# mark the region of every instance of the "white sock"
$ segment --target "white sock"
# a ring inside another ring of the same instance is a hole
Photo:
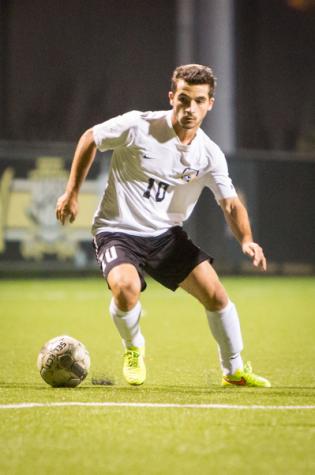
[[[113,320],[118,331],[122,339],[123,344],[126,348],[133,347],[140,347],[144,346],[145,342],[144,338],[141,332],[139,322],[140,321],[141,309],[142,309],[140,301],[129,311],[123,311],[118,308],[113,298],[112,298],[109,309]]]
[[[219,311],[213,312],[206,310],[206,313],[210,329],[214,337],[218,344],[219,354],[223,374],[233,374],[238,369],[243,369],[243,362],[240,353],[243,348],[243,344],[239,320],[238,314],[235,306],[230,300],[226,307]]]

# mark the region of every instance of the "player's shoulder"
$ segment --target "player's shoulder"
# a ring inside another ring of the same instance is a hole
[[[121,117],[128,121],[136,123],[139,122],[147,122],[164,117],[167,113],[167,111],[145,111],[133,110],[123,114]]]
[[[161,119],[167,115],[167,111],[145,111],[133,110],[125,113],[119,116],[119,120],[123,122],[127,128],[131,128],[138,129],[136,128],[142,129],[146,129],[151,122],[157,120]]]
[[[141,115],[141,119],[147,121],[155,120],[158,119],[166,117],[168,111],[164,110],[159,110],[161,111],[150,111],[142,112]]]
[[[127,125],[130,126],[136,125],[140,119],[142,112],[137,110],[132,110],[127,112],[126,112],[116,117],[116,120],[123,122]]]

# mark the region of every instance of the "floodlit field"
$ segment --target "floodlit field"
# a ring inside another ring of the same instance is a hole
[[[147,340],[147,381],[143,387],[128,387],[121,375],[121,344],[107,312],[110,295],[101,279],[0,281],[0,325],[1,335],[0,412],[1,474],[91,474],[166,475],[239,473],[246,474],[315,474],[315,369],[315,278],[224,278],[225,284],[240,313],[245,343],[244,358],[250,359],[256,372],[269,378],[274,386],[270,389],[231,388],[222,390],[215,344],[209,332],[202,307],[182,291],[173,293],[150,281],[142,300],[145,313],[142,320],[142,328]],[[40,378],[36,365],[37,352],[45,341],[60,334],[68,334],[82,341],[90,351],[92,363],[90,373],[82,385],[74,389],[52,389]],[[112,386],[92,385],[92,378],[112,380]],[[73,405],[69,403],[89,403],[85,405]]]

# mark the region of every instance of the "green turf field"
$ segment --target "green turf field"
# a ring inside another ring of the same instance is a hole
[[[202,307],[182,291],[173,293],[152,282],[142,298],[145,314],[142,320],[142,328],[147,340],[147,381],[143,387],[128,387],[121,375],[121,344],[107,312],[110,295],[101,279],[0,281],[0,328],[1,332],[0,417],[1,451],[0,474],[90,474],[167,475],[240,473],[245,474],[315,474],[315,278],[246,278],[225,278],[224,282],[240,313],[245,343],[244,358],[251,360],[255,371],[269,378],[274,386],[270,389],[221,388],[216,348],[208,329]],[[74,389],[53,389],[41,380],[36,365],[37,354],[43,343],[58,334],[68,334],[83,341],[89,350],[92,363],[90,373],[82,385]],[[153,403],[152,406],[112,405],[69,405],[70,402],[103,403]],[[92,386],[92,378],[113,380],[113,386]],[[17,407],[21,403],[44,403],[39,407]],[[46,403],[64,403],[51,406]]]

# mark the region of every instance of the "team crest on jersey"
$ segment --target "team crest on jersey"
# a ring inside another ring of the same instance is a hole
[[[185,168],[181,176],[181,177],[185,182],[189,182],[196,178],[198,176],[199,172],[200,171],[195,169],[189,168]]]

